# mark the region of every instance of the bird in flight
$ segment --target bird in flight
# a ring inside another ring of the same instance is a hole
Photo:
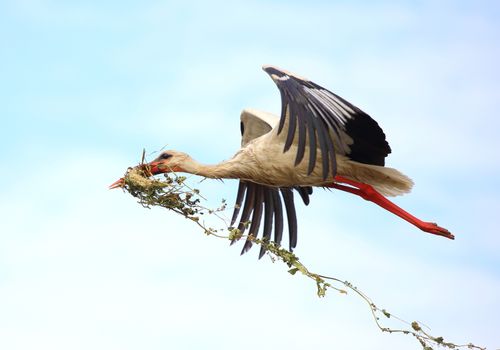
[[[273,242],[281,244],[284,228],[284,215],[287,219],[290,251],[297,246],[297,221],[294,203],[294,192],[298,193],[307,206],[313,187],[331,188],[351,193],[378,205],[428,233],[454,239],[450,232],[434,223],[422,221],[399,207],[385,197],[399,195],[409,192],[413,185],[412,180],[397,170],[385,166],[385,159],[391,151],[383,131],[375,120],[354,105],[332,92],[309,80],[273,66],[264,66],[263,70],[268,73],[278,88],[281,96],[281,113],[279,117],[266,112],[245,108],[241,114],[241,147],[232,158],[215,165],[206,165],[199,163],[185,153],[169,150],[163,152],[149,164],[152,175],[171,172],[184,172],[216,179],[240,179],[231,226],[238,222],[238,230],[257,237],[261,228],[263,240],[270,240],[274,230]],[[251,248],[253,242],[247,238],[242,250],[242,254]],[[109,187],[120,187],[123,183],[122,178]],[[265,248],[261,247],[259,258],[265,253]]]

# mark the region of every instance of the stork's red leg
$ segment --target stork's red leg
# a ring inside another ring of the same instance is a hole
[[[335,176],[335,180],[336,182],[328,186],[334,188],[351,193],[359,196],[378,205],[396,215],[416,226],[423,231],[433,234],[445,237],[450,239],[454,239],[454,236],[447,230],[434,223],[422,221],[404,210],[389,200],[378,192],[370,185],[351,180],[340,176]],[[341,182],[350,186],[340,184]]]

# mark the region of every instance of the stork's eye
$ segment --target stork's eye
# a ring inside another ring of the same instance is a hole
[[[165,160],[171,157],[172,157],[172,155],[167,153],[162,153],[164,154],[161,154],[159,158],[163,160]]]

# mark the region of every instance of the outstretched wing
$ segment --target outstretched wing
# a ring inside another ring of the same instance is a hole
[[[315,83],[272,66],[264,66],[263,70],[269,74],[280,90],[282,105],[281,116],[278,128],[278,135],[288,126],[284,143],[284,152],[288,151],[293,143],[297,143],[297,153],[295,161],[295,166],[303,160],[307,146],[309,152],[308,175],[312,172],[316,165],[316,154],[318,147],[321,152],[322,170],[323,179],[336,174],[336,153],[344,155],[357,162],[384,166],[385,158],[391,151],[382,130],[370,116],[342,98]]]
[[[280,244],[282,240],[284,224],[284,218],[283,203],[284,203],[288,225],[289,239],[289,250],[295,249],[297,242],[297,221],[294,202],[293,190],[297,191],[306,205],[309,204],[309,197],[312,193],[312,187],[294,187],[280,188],[262,185],[248,181],[240,180],[234,210],[231,222],[232,227],[240,215],[238,228],[243,235],[248,228],[248,234],[258,237],[260,227],[263,226],[262,239],[270,241],[274,227],[274,242]],[[242,112],[241,119],[242,147],[250,141],[271,131],[278,122],[278,118],[267,113],[247,109]],[[241,253],[247,252],[252,247],[252,241],[247,239]],[[260,250],[259,259],[264,255],[265,251],[263,245]],[[265,220],[261,226],[263,215]]]

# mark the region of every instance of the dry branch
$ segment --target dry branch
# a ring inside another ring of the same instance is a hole
[[[411,322],[404,321],[386,310],[378,307],[369,297],[348,281],[311,272],[301,263],[296,255],[272,242],[259,239],[250,235],[242,235],[238,229],[229,227],[220,214],[227,208],[224,200],[219,208],[209,209],[200,204],[202,198],[198,190],[190,188],[185,182],[186,178],[173,173],[165,174],[165,179],[161,180],[152,177],[147,164],[143,162],[137,166],[128,169],[123,179],[121,187],[135,197],[141,205],[145,207],[160,206],[181,215],[195,223],[206,234],[233,241],[241,238],[250,239],[253,243],[263,246],[273,261],[281,261],[288,265],[290,275],[295,275],[299,272],[315,282],[318,297],[325,297],[328,288],[344,294],[351,292],[363,299],[369,307],[376,326],[383,332],[394,333],[400,333],[413,336],[424,350],[432,350],[434,345],[452,349],[463,348],[484,350],[487,349],[473,344],[457,344],[447,341],[441,336],[433,336],[428,331],[424,331],[420,323],[415,321]],[[214,228],[206,226],[200,217],[214,215],[224,223],[224,228]],[[399,329],[385,327],[382,322],[383,318],[392,318],[398,320],[404,326]]]

